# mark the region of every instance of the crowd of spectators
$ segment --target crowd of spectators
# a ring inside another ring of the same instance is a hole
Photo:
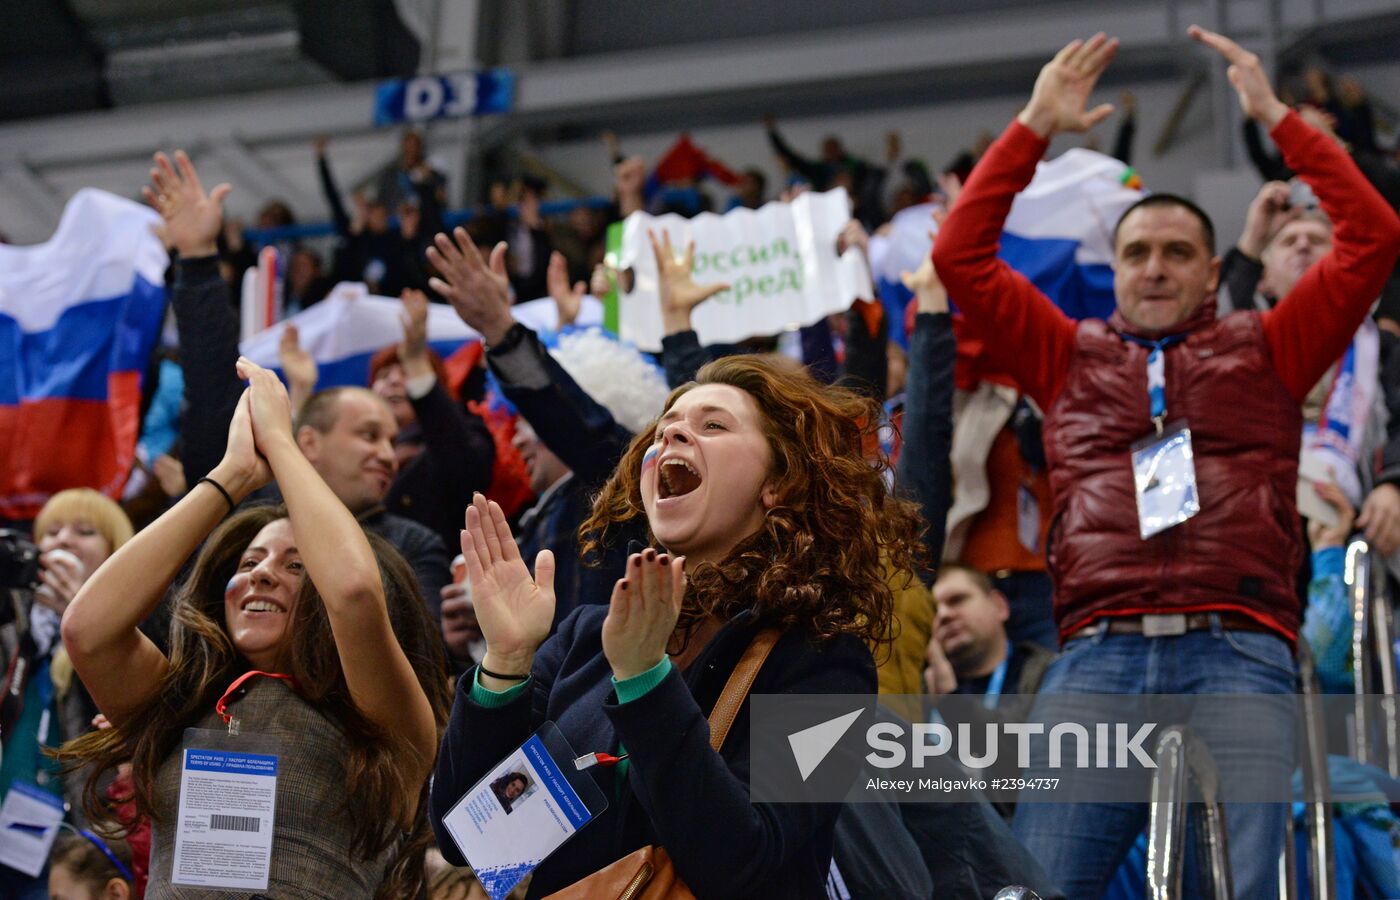
[[[183,153],[157,155],[146,197],[163,218],[172,329],[146,372],[138,462],[120,504],[82,486],[56,493],[29,529],[43,557],[36,585],[13,593],[3,637],[2,793],[24,781],[67,800],[69,825],[39,879],[0,865],[0,894],[16,897],[170,897],[177,771],[168,763],[186,726],[216,727],[215,699],[282,736],[297,776],[327,794],[345,780],[356,815],[327,800],[302,803],[276,826],[317,834],[272,873],[273,892],[319,884],[320,895],[467,897],[480,890],[442,820],[464,793],[549,718],[575,743],[618,755],[595,779],[616,807],[534,872],[531,896],[568,888],[652,844],[698,896],[985,897],[1014,882],[1051,897],[1108,897],[1142,840],[1147,804],[974,803],[793,808],[748,802],[747,705],[727,743],[712,711],[754,646],[767,653],[754,693],[921,694],[929,709],[956,695],[979,697],[978,720],[1035,719],[1038,694],[1290,694],[1298,691],[1294,643],[1309,644],[1326,690],[1349,690],[1353,665],[1340,550],[1355,532],[1400,573],[1400,155],[1378,134],[1377,113],[1356,81],[1309,70],[1297,90],[1275,92],[1253,56],[1218,34],[1191,33],[1226,58],[1246,118],[1244,139],[1264,181],[1235,240],[1187,198],[1151,193],[1114,228],[1116,313],[1108,320],[1072,321],[996,254],[1005,217],[1058,133],[1091,131],[1114,112],[1088,101],[1117,44],[1101,35],[1071,44],[1046,65],[1017,120],[938,168],[912,157],[893,132],[879,161],[858,158],[834,135],[809,157],[768,116],[762,126],[788,181],[771,186],[760,167],[731,168],[685,136],[650,165],[605,134],[615,190],[607,203],[544,216],[549,183],[533,175],[492,179],[464,226],[449,230],[447,186],[417,131],[404,132],[397,161],[345,198],[325,138],[313,147],[336,242],[328,260],[314,244],[280,238],[286,315],[308,310],[344,280],[402,301],[402,333],[386,337],[363,385],[318,386],[318,366],[289,326],[279,347],[283,384],[239,355],[237,291],[257,252]],[[863,247],[907,207],[937,203],[937,244],[920,269],[906,273],[908,340],[899,342],[874,288],[848,311],[802,328],[800,359],[777,351],[777,335],[736,345],[702,346],[691,313],[720,289],[693,281],[689,251],[653,235],[665,336],[660,354],[643,354],[597,330],[571,329],[583,302],[628,276],[605,265],[605,227],[631,213],[722,211],[840,187],[852,203],[839,248]],[[1181,441],[1200,503],[1150,537],[1131,460],[1142,441],[1166,454]],[[1244,806],[1227,810],[1236,895],[1274,897],[1284,817]],[[1369,410],[1341,470],[1309,468],[1306,450],[1343,392]],[[431,304],[448,304],[483,340],[473,353],[445,362],[427,343]],[[1228,757],[1233,729],[1274,734],[1290,772],[1295,735],[1263,706],[1248,723],[1191,722]],[[561,334],[539,334],[512,317],[513,304],[543,298],[554,301]],[[1131,161],[1137,108],[1124,96],[1112,154]],[[294,211],[273,200],[256,217],[259,231],[296,224]],[[229,687],[247,669],[296,680]],[[1370,353],[1374,383],[1353,385],[1354,360]],[[893,454],[877,448],[880,424],[899,433]]]

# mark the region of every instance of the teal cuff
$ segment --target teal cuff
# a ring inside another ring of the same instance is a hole
[[[619,704],[624,704],[641,698],[662,682],[672,669],[672,664],[668,656],[664,656],[662,661],[643,673],[622,680],[612,679]]]
[[[507,705],[522,693],[530,683],[529,678],[503,691],[495,691],[481,685],[479,678],[480,670],[478,666],[473,671],[473,679],[470,691],[470,697],[473,702],[485,708],[497,708]]]

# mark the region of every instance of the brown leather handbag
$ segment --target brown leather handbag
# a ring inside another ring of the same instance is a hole
[[[587,877],[549,896],[545,900],[595,900],[599,898],[622,900],[693,900],[695,896],[680,877],[664,848],[648,844]],[[769,629],[757,634],[734,669],[709,717],[711,748],[719,751],[761,667],[780,636],[780,632]]]

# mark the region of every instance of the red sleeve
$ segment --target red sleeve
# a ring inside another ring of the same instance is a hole
[[[1286,163],[1312,187],[1334,228],[1332,250],[1301,278],[1292,291],[1272,310],[1262,314],[1262,323],[1277,373],[1294,398],[1300,401],[1325,372],[1343,353],[1377,297],[1400,256],[1400,218],[1368,182],[1342,147],[1291,112],[1270,132]]]
[[[1049,408],[1062,386],[1074,345],[1076,325],[1027,279],[997,257],[1001,233],[1015,195],[1029,184],[1049,143],[1015,120],[976,165],[952,211],[938,233],[933,253],[935,267],[952,300],[976,332],[985,337],[986,354],[997,368],[1008,373],[1044,410]]]

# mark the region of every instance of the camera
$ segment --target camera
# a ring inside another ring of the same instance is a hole
[[[11,589],[33,589],[39,584],[40,554],[39,549],[25,533],[9,529],[0,529],[0,590]]]

